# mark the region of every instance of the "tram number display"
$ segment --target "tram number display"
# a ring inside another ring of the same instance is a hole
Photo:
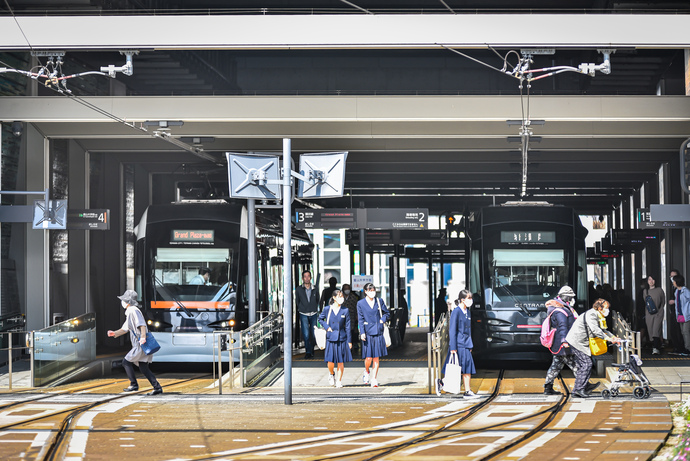
[[[192,230],[187,229],[183,230],[171,230],[171,243],[201,243],[210,244],[214,243],[214,230]]]
[[[500,239],[501,243],[516,244],[547,244],[556,242],[556,231],[501,231],[501,235]]]

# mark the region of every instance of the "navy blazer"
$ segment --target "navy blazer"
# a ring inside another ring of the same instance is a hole
[[[301,285],[295,288],[297,312],[304,314],[311,313],[318,313],[319,309],[318,302],[318,289],[312,284],[311,296],[307,299],[306,289]]]
[[[367,297],[357,302],[357,309],[360,334],[370,335],[374,336],[383,334],[383,324],[389,320],[389,311],[385,304],[381,298],[375,298],[373,309],[367,302]],[[379,313],[379,302],[383,317],[383,319]],[[380,323],[382,319],[384,323]]]
[[[325,307],[319,317],[319,322],[326,330],[330,327],[332,331],[327,331],[326,334],[326,338],[328,341],[335,342],[347,340],[348,344],[352,342],[351,336],[350,317],[348,309],[343,306],[341,306],[337,314],[331,312],[331,305]]]
[[[456,306],[451,313],[448,329],[449,333],[449,351],[461,349],[473,349],[473,344],[471,336],[471,314],[469,308],[465,314],[459,306]]]

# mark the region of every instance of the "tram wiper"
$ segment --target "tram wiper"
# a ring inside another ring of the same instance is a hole
[[[181,310],[189,317],[191,318],[195,316],[182,304],[182,302],[173,295],[158,278],[154,275],[154,279],[155,285],[160,286],[163,291],[168,295],[168,297],[172,299],[178,307],[178,310]],[[154,297],[157,291],[157,289],[154,289]]]
[[[496,277],[492,277],[492,278],[498,285],[498,287],[504,288],[504,289],[510,296],[513,300],[515,304],[515,306],[521,309],[527,316],[531,316],[532,315],[530,311],[526,308],[508,288],[506,285],[502,284],[500,280]]]

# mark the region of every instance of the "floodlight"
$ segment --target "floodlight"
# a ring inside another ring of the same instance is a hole
[[[344,187],[345,165],[347,156],[347,152],[336,152],[332,153],[325,153],[303,154],[300,157],[300,174],[305,178],[299,184],[297,197],[302,198],[314,198],[339,197],[343,195]]]
[[[278,156],[256,155],[226,152],[228,164],[228,173],[230,196],[234,198],[281,200],[280,164]]]

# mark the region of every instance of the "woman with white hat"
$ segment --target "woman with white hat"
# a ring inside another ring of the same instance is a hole
[[[143,316],[138,307],[137,294],[134,290],[127,290],[120,296],[118,296],[125,311],[126,319],[121,328],[115,331],[108,330],[107,335],[110,337],[119,337],[129,332],[132,348],[121,362],[130,381],[130,386],[124,389],[124,392],[135,392],[139,389],[134,370],[134,365],[138,366],[140,370],[148,380],[153,387],[153,391],[146,395],[157,395],[163,393],[162,387],[156,379],[148,366],[152,361],[153,356],[145,354],[141,347],[141,345],[146,343],[146,339],[147,327]]]

